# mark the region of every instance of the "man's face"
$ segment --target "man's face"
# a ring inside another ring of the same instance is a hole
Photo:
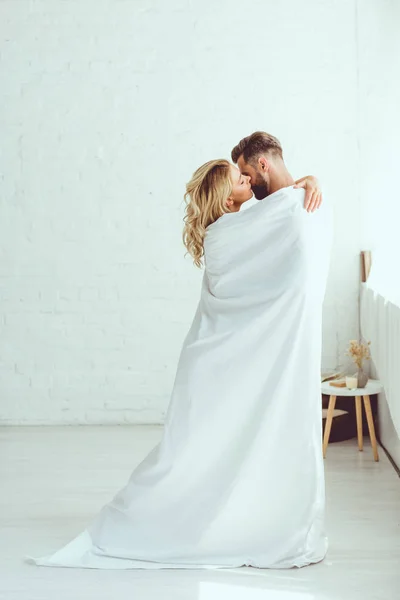
[[[237,163],[239,169],[242,174],[250,177],[250,182],[253,193],[256,199],[260,200],[264,198],[269,195],[269,179],[268,172],[263,172],[257,161],[256,166],[254,166],[244,161],[243,155],[241,155],[238,160]]]

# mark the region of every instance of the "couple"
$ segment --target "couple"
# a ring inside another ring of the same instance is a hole
[[[325,290],[331,236],[329,212],[313,177],[294,182],[284,164],[280,141],[261,131],[243,139],[231,152],[238,169],[225,160],[211,161],[198,169],[187,187],[184,242],[196,265],[205,264],[200,299],[190,328],[183,342],[161,441],[134,470],[124,486],[78,536],[52,555],[25,560],[39,565],[106,569],[217,568],[248,566],[263,568],[302,567],[322,560],[328,550],[324,524],[325,489],[321,440],[322,427],[320,377],[322,304]],[[243,211],[241,207],[253,194],[259,201]]]

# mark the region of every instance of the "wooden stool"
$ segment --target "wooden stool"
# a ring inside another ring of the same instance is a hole
[[[350,390],[346,388],[338,388],[329,385],[329,382],[322,383],[321,388],[322,393],[330,396],[324,435],[323,442],[323,455],[325,459],[330,434],[337,396],[355,397],[358,445],[359,451],[363,450],[362,404],[361,398],[363,398],[371,442],[375,461],[379,461],[376,437],[370,402],[370,395],[382,392],[382,384],[377,380],[369,380],[365,388],[359,388]]]

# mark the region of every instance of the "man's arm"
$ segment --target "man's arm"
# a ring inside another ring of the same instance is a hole
[[[295,188],[305,188],[305,199],[304,208],[309,212],[313,212],[321,206],[322,200],[322,192],[317,178],[313,176],[307,176],[295,181]]]

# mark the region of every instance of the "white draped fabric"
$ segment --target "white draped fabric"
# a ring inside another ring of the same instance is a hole
[[[224,215],[207,228],[205,243],[205,266],[200,299],[192,324],[183,344],[161,441],[135,469],[126,484],[81,533],[62,549],[50,556],[26,559],[39,565],[112,569],[207,568],[238,567],[244,565],[268,568],[300,567],[323,560],[328,548],[324,528],[325,487],[321,442],[322,424],[320,382],[322,305],[325,289],[331,240],[330,211],[326,204],[313,214],[303,209],[304,191],[288,186],[245,210]]]
[[[400,438],[400,312],[400,306],[388,300],[376,291],[368,284],[362,284],[361,293],[361,331],[364,338],[371,342],[371,356],[379,378],[384,387],[387,402],[393,423],[398,436]]]

